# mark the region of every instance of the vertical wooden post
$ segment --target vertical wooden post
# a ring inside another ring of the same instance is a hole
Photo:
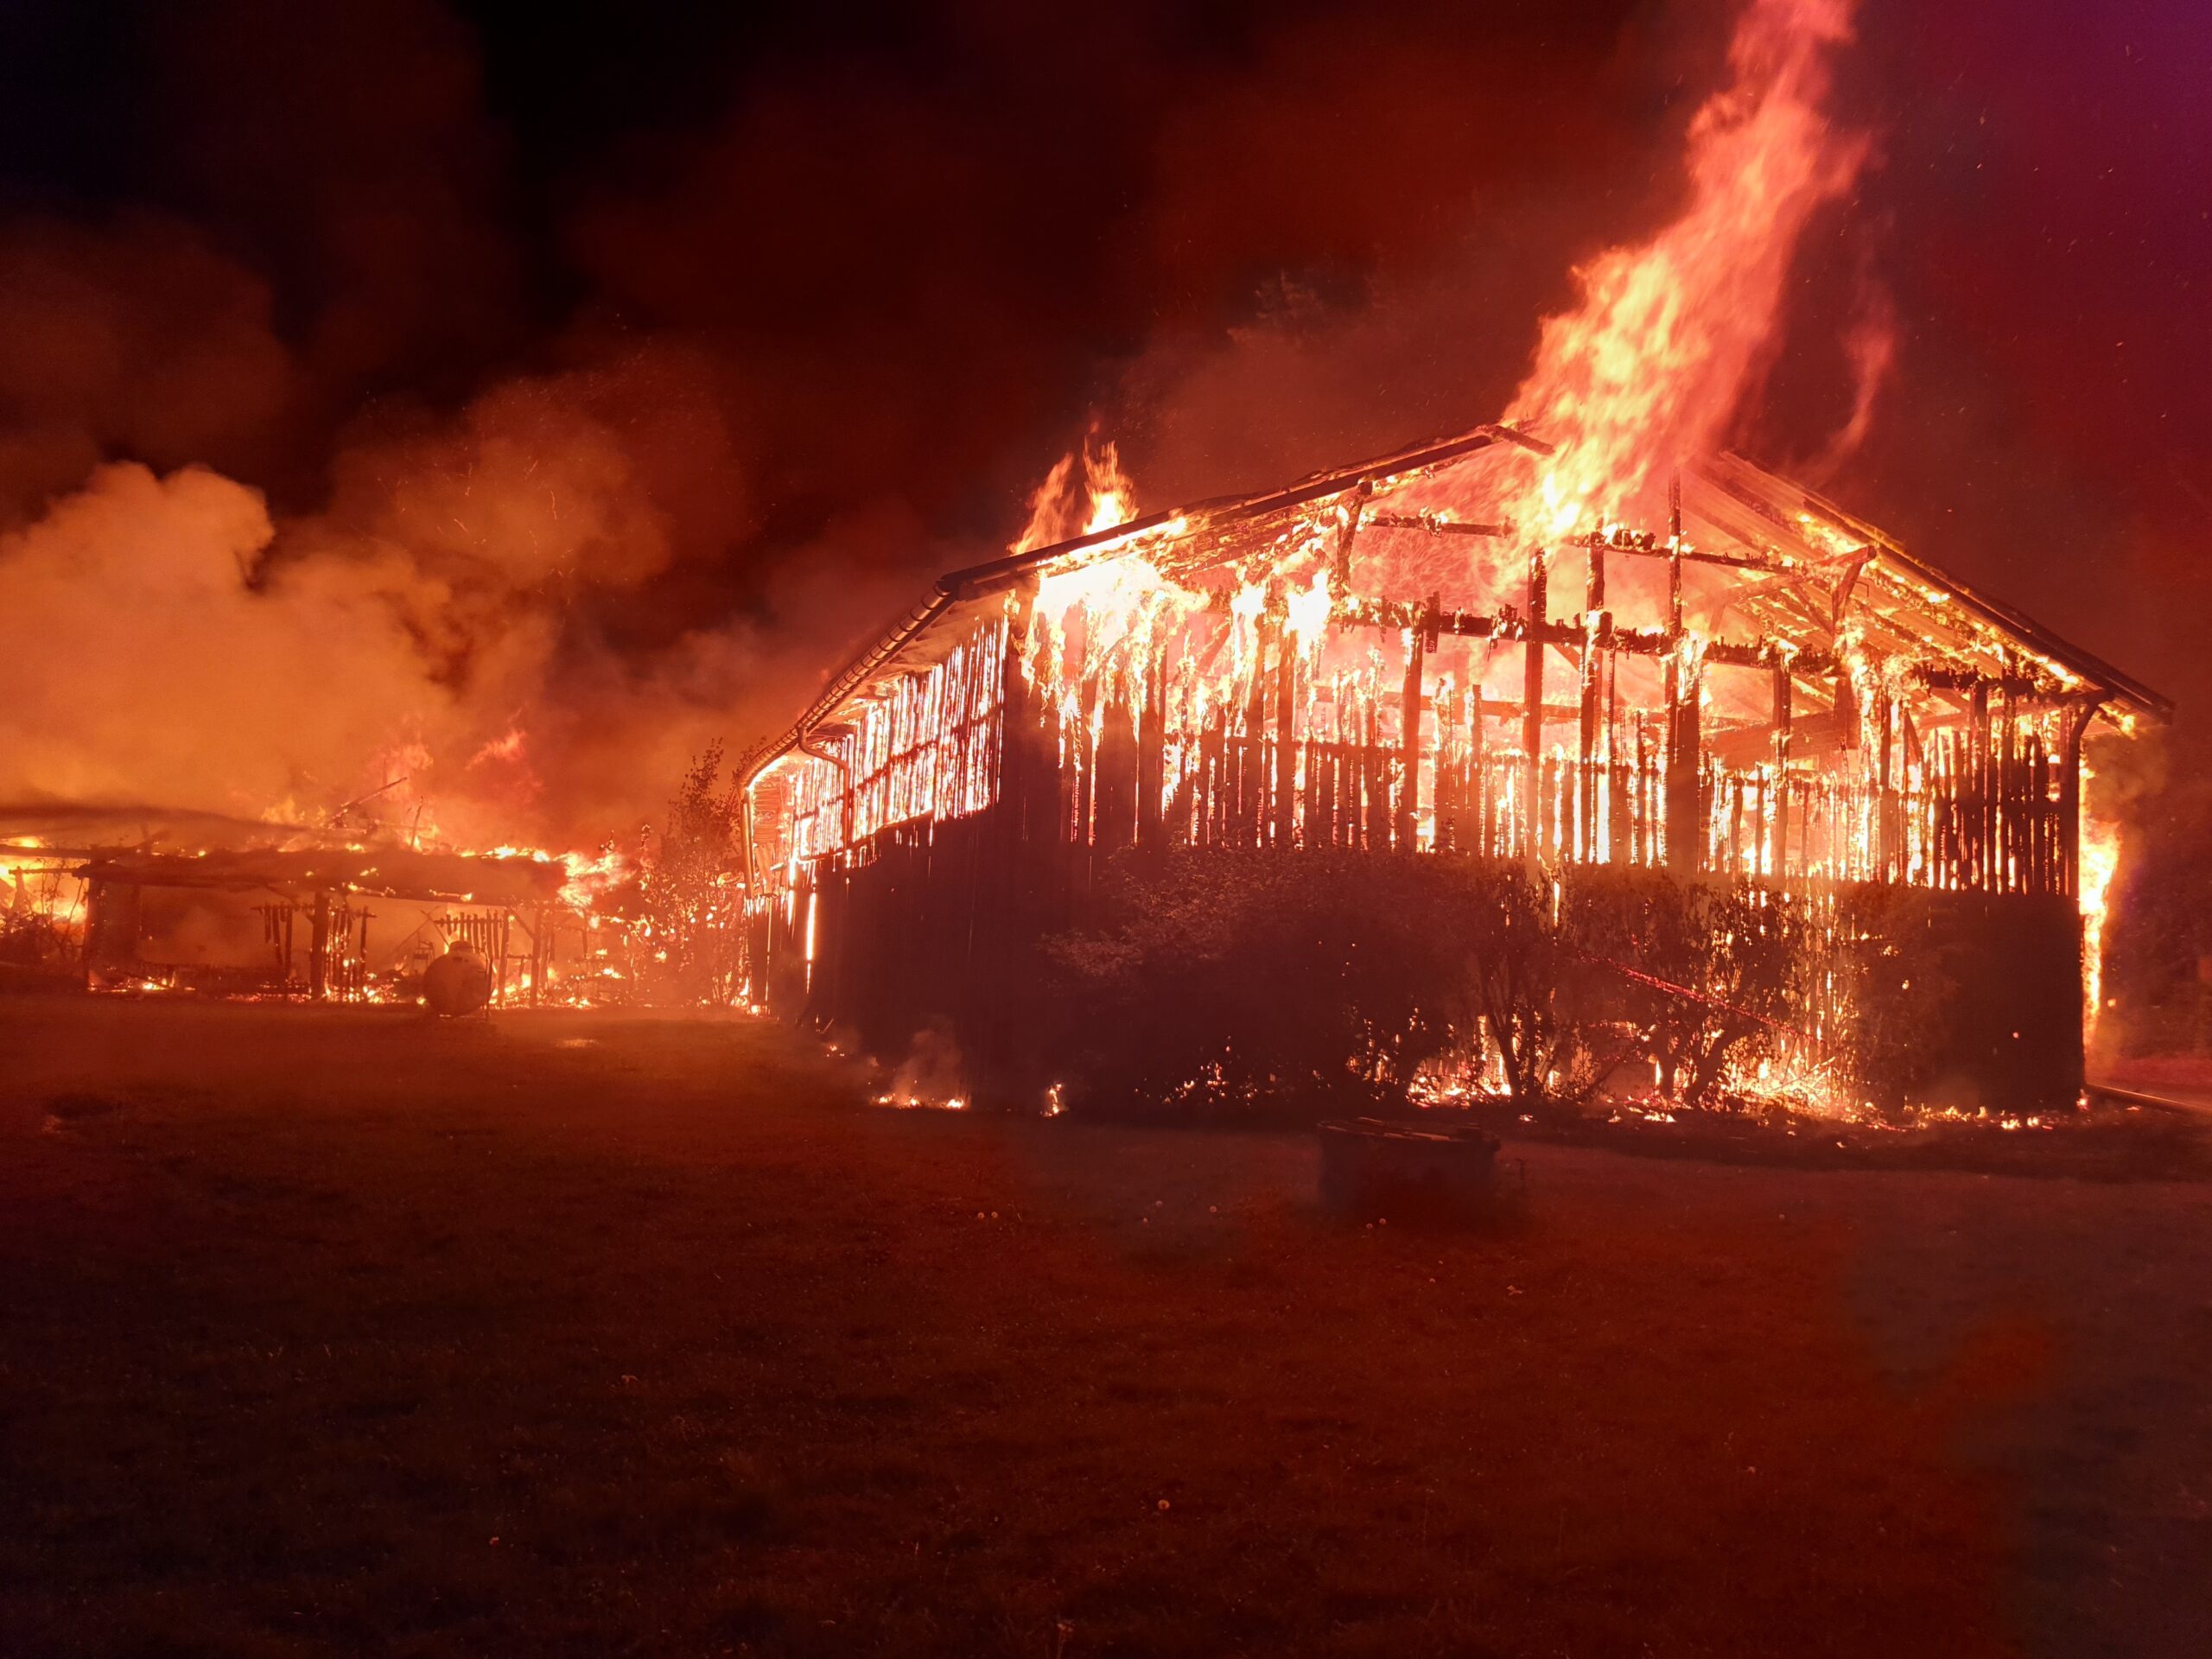
[[[1604,746],[1606,766],[1605,801],[1610,861],[1618,864],[1627,863],[1630,856],[1630,836],[1632,816],[1628,769],[1622,758],[1620,745],[1620,696],[1618,683],[1619,652],[1609,647],[1604,656],[1605,706]],[[1609,615],[1606,626],[1610,636],[1611,620]]]
[[[1895,786],[1897,701],[1885,691],[1878,695],[1875,710],[1879,724],[1876,799],[1878,817],[1876,855],[1878,879],[1885,882],[1896,880],[1898,853],[1897,830],[1897,797]]]
[[[1143,702],[1139,733],[1136,827],[1138,847],[1148,850],[1157,848],[1161,842],[1166,712],[1166,647],[1155,645],[1141,670]]]
[[[1585,614],[1580,676],[1579,762],[1576,779],[1575,852],[1577,858],[1595,862],[1599,825],[1597,768],[1602,685],[1600,639],[1610,626],[1610,618],[1599,609],[1590,609]],[[1593,584],[1602,594],[1601,578]]]
[[[1270,780],[1266,745],[1268,691],[1270,681],[1271,646],[1279,656],[1286,649],[1281,625],[1264,616],[1255,623],[1254,658],[1245,712],[1244,735],[1237,772],[1236,845],[1257,847],[1264,843],[1270,817]]]
[[[1300,688],[1305,671],[1292,636],[1286,628],[1280,639],[1275,671],[1275,747],[1274,815],[1271,837],[1275,847],[1287,850],[1294,845],[1297,815],[1297,765],[1299,748]]]
[[[1393,830],[1388,780],[1380,739],[1379,689],[1370,683],[1363,700],[1359,771],[1362,781],[1363,848],[1374,853],[1389,850]]]
[[[1420,761],[1426,632],[1433,609],[1406,631],[1407,662],[1402,693],[1402,778],[1398,798],[1395,838],[1399,849],[1410,852],[1415,849],[1420,795]],[[1440,739],[1442,734],[1442,713],[1440,709]]]
[[[1341,517],[1332,555],[1332,593],[1339,601],[1350,592],[1350,557],[1373,486],[1371,480],[1363,477],[1352,491],[1344,505],[1339,508]]]
[[[1495,855],[1495,796],[1490,784],[1486,736],[1487,716],[1481,670],[1471,671],[1471,764],[1474,796],[1472,810],[1479,854],[1486,857]]]
[[[1637,804],[1631,855],[1637,865],[1656,866],[1658,861],[1654,836],[1655,828],[1649,787],[1650,768],[1648,724],[1643,710],[1637,713],[1634,764],[1636,775],[1635,795]]]
[[[2081,817],[2081,753],[2084,736],[2102,701],[2101,696],[2081,705],[2066,727],[2060,784],[2059,816],[2061,890],[2069,897],[2079,897]]]
[[[1574,855],[1580,860],[1595,861],[1599,818],[1596,769],[1600,693],[1600,639],[1610,633],[1610,619],[1605,616],[1606,564],[1605,547],[1594,539],[1588,547],[1580,677],[1579,761],[1575,780]]]
[[[1978,890],[1990,887],[1990,736],[1988,685],[1986,680],[1977,680],[1971,691],[1967,761],[1966,771],[1968,885]]]
[[[312,906],[309,961],[309,990],[312,1000],[319,1001],[325,999],[327,988],[327,960],[330,925],[330,905],[327,892],[317,892]]]
[[[1539,799],[1541,753],[1542,746],[1545,633],[1548,628],[1548,568],[1545,550],[1537,548],[1530,556],[1528,582],[1522,738],[1523,821],[1525,830],[1524,859],[1532,866],[1540,861]]]
[[[1115,673],[1101,691],[1104,699],[1095,746],[1092,843],[1101,859],[1128,844],[1135,836],[1140,755],[1133,691],[1123,674]]]
[[[1435,730],[1434,755],[1431,768],[1432,850],[1450,851],[1455,847],[1459,798],[1460,742],[1459,727],[1459,697],[1448,671],[1439,675],[1431,697]]]
[[[1771,816],[1774,855],[1772,874],[1777,881],[1788,877],[1789,804],[1788,772],[1791,740],[1793,683],[1788,660],[1777,661],[1772,671],[1772,707],[1774,761],[1777,786]]]
[[[2018,849],[2017,819],[2018,746],[2018,717],[2021,700],[2018,690],[2006,690],[2003,721],[1999,786],[1998,889],[2007,893],[2022,890],[2016,869]]]
[[[1674,696],[1670,706],[1666,783],[1666,851],[1668,868],[1678,875],[1693,874],[1703,866],[1707,824],[1703,793],[1701,742],[1701,673],[1694,667],[1685,672],[1679,664],[1679,650],[1670,655],[1670,678]]]
[[[1667,706],[1664,831],[1667,868],[1679,874],[1695,870],[1700,862],[1698,764],[1699,736],[1696,728],[1697,687],[1694,683],[1685,690],[1680,645],[1684,633],[1682,566],[1679,546],[1681,528],[1679,475],[1669,480],[1669,537],[1667,651],[1664,671],[1664,695]]]

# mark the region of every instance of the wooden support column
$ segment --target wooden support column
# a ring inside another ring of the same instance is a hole
[[[1350,561],[1354,542],[1372,492],[1372,481],[1363,477],[1338,511],[1342,515],[1332,554],[1332,594],[1340,599],[1350,594]]]
[[[2066,728],[2060,780],[2059,817],[2061,891],[2069,897],[2078,898],[2080,892],[2081,789],[2081,751],[2086,731],[2096,715],[2102,700],[2101,695],[2072,712]]]
[[[1490,784],[1486,736],[1487,716],[1481,668],[1471,670],[1471,758],[1472,799],[1471,813],[1478,852],[1485,858],[1495,854],[1495,797]]]
[[[1275,672],[1275,744],[1274,814],[1272,830],[1273,845],[1287,850],[1294,845],[1297,816],[1297,783],[1299,690],[1306,672],[1292,636],[1285,630],[1279,645]]]
[[[1139,723],[1136,819],[1137,842],[1141,849],[1151,850],[1161,842],[1166,706],[1166,651],[1156,646],[1142,668],[1143,707]]]
[[[1623,760],[1620,745],[1621,722],[1620,695],[1618,682],[1619,652],[1609,648],[1604,657],[1605,707],[1604,743],[1606,767],[1606,811],[1610,862],[1624,865],[1630,861],[1631,788],[1630,770]]]
[[[2021,700],[2017,692],[2006,692],[2000,748],[1998,797],[1999,805],[1999,833],[1997,838],[1997,887],[2000,892],[2021,891],[2018,867],[2017,809],[2019,793],[2017,779],[2018,763],[2018,720]]]
[[[1278,655],[1284,650],[1281,625],[1263,616],[1255,626],[1255,656],[1245,711],[1244,734],[1238,767],[1236,845],[1256,847],[1264,844],[1270,818],[1270,784],[1267,744],[1267,711],[1272,649]]]
[[[1666,771],[1666,833],[1668,868],[1677,875],[1691,874],[1702,868],[1707,825],[1702,795],[1701,716],[1701,674],[1696,668],[1682,672],[1677,659],[1670,658],[1670,682],[1674,694],[1670,706]]]
[[[1772,875],[1777,881],[1789,876],[1788,849],[1789,825],[1788,771],[1791,738],[1793,682],[1787,660],[1777,662],[1772,671],[1772,721],[1776,785],[1770,820],[1772,827],[1773,862]]]
[[[1575,782],[1574,855],[1579,860],[1595,861],[1599,817],[1598,804],[1600,793],[1597,768],[1602,687],[1601,645],[1611,637],[1611,617],[1605,613],[1605,552],[1602,545],[1592,545],[1588,550],[1580,674],[1579,758]]]
[[[1601,793],[1599,768],[1603,685],[1603,639],[1610,632],[1611,615],[1595,610],[1586,613],[1580,675],[1579,763],[1577,775],[1576,855],[1583,860],[1595,860],[1599,822],[1599,803]]]
[[[1402,692],[1401,785],[1398,792],[1395,840],[1400,850],[1410,851],[1415,849],[1420,795],[1421,737],[1426,631],[1434,613],[1433,604],[1419,625],[1406,630],[1407,664]],[[1442,734],[1443,715],[1439,710],[1440,739]]]
[[[1381,735],[1379,687],[1370,685],[1363,700],[1359,764],[1363,838],[1360,844],[1368,851],[1384,852],[1390,849],[1394,826]]]
[[[1977,681],[1971,690],[1968,737],[1969,742],[1966,775],[1968,886],[1983,890],[1991,886],[1991,871],[1990,730],[1987,681]]]
[[[1665,763],[1665,855],[1668,869],[1679,875],[1692,874],[1702,866],[1705,823],[1701,799],[1700,677],[1694,670],[1685,674],[1681,645],[1684,635],[1680,484],[1678,476],[1669,484],[1669,612],[1665,684],[1668,719]]]
[[[1896,879],[1898,854],[1897,830],[1897,798],[1893,771],[1898,758],[1895,739],[1897,710],[1895,700],[1885,692],[1878,694],[1875,710],[1879,725],[1876,799],[1877,811],[1877,879],[1885,882]]]
[[[542,903],[534,907],[531,931],[531,944],[530,963],[531,1006],[542,1006],[544,974],[547,962],[547,907]],[[365,937],[365,918],[361,930]]]
[[[1135,836],[1140,753],[1132,688],[1124,676],[1116,673],[1103,690],[1104,697],[1095,752],[1096,780],[1094,792],[1092,842],[1101,859],[1129,844]]]
[[[1524,858],[1533,867],[1541,858],[1539,795],[1543,715],[1544,655],[1547,648],[1541,637],[1548,620],[1548,568],[1546,553],[1541,548],[1531,553],[1528,579],[1527,612],[1529,632],[1524,656],[1524,698],[1522,724],[1522,821],[1525,836]]]
[[[1100,687],[1096,672],[1090,672],[1082,679],[1079,722],[1071,744],[1077,760],[1076,789],[1072,823],[1072,843],[1077,849],[1075,865],[1087,875],[1090,867],[1089,850],[1092,845],[1100,722],[1097,717]]]
[[[319,1001],[326,998],[327,988],[327,963],[331,913],[327,892],[317,892],[312,906],[309,961],[309,991],[312,1000]]]

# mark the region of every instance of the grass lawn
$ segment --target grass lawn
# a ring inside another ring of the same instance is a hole
[[[1727,1166],[1526,1143],[1526,1220],[1486,1236],[1332,1226],[1316,1212],[1306,1136],[1170,1133],[875,1108],[806,1041],[760,1021],[543,1014],[441,1027],[390,1012],[16,1000],[0,1022],[0,1652],[10,1655],[804,1654],[1110,1655],[2188,1654],[2212,1651],[2212,1185]]]

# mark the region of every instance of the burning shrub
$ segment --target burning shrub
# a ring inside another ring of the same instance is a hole
[[[1802,899],[1744,884],[1683,886],[1660,872],[1643,880],[1646,894],[1637,918],[1637,967],[1643,976],[1629,976],[1625,992],[1645,1021],[1662,1095],[1697,1109],[1732,1104],[1721,1087],[1731,1064],[1748,1050],[1773,1041],[1802,1016],[1814,963],[1812,948],[1818,937]]]
[[[1480,888],[1466,939],[1484,1018],[1510,1093],[1515,1103],[1536,1110],[1572,1110],[1583,1106],[1645,1041],[1645,1032],[1633,1021],[1614,968],[1629,941],[1619,882],[1586,868],[1553,874],[1500,864],[1480,867]]]

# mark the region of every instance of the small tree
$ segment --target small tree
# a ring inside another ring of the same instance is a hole
[[[671,804],[667,828],[646,864],[642,887],[649,955],[645,977],[655,1001],[725,1004],[735,995],[742,936],[743,889],[735,835],[741,810],[736,791],[721,785],[723,747],[717,740],[695,758]]]

